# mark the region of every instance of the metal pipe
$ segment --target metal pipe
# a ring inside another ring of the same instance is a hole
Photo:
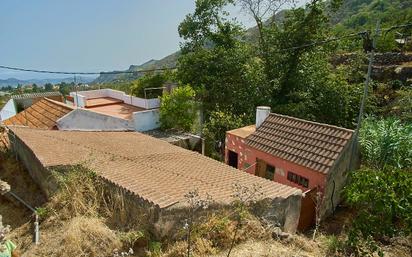
[[[11,191],[10,191],[6,193],[11,195],[17,200],[21,203],[27,208],[33,212],[35,216],[34,229],[34,242],[36,245],[39,244],[40,239],[39,222],[39,218],[36,210],[22,199],[17,195]]]

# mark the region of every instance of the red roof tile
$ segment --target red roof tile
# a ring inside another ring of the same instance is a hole
[[[45,167],[51,168],[55,166],[82,164],[94,171],[102,177],[142,198],[151,203],[163,208],[179,203],[184,204],[184,195],[191,190],[198,189],[201,194],[209,193],[216,202],[227,203],[231,201],[232,189],[233,184],[238,183],[245,186],[260,185],[264,196],[268,198],[286,198],[295,194],[301,194],[300,190],[268,180],[240,171],[220,162],[152,137],[136,132],[91,132],[69,131],[55,131],[37,130],[20,127],[9,127],[13,132],[27,145]]]
[[[48,129],[52,129],[56,126],[56,121],[68,113],[73,110],[73,108],[63,103],[52,100],[47,98],[44,98],[39,101],[35,103],[25,110],[8,119],[4,120],[2,123],[7,126],[13,125],[26,126],[33,128]]]
[[[257,130],[246,139],[246,144],[254,148],[305,167],[324,173],[327,173],[333,164],[338,158],[340,153],[352,137],[353,131],[348,129],[309,121],[288,116],[271,113]]]

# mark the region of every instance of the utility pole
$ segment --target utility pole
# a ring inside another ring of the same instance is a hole
[[[369,60],[367,73],[364,86],[364,90],[361,102],[356,128],[353,136],[352,147],[352,154],[350,161],[349,168],[351,168],[352,164],[352,160],[357,149],[356,148],[358,140],[360,128],[361,128],[363,117],[364,115],[365,103],[367,99],[368,91],[371,78],[372,67],[375,53],[376,43],[377,40],[380,35],[380,21],[378,21],[376,26],[375,33],[372,37],[372,43],[371,50],[369,53]]]
[[[78,92],[76,84],[76,73],[74,76],[74,86],[76,98],[76,110],[78,107]]]

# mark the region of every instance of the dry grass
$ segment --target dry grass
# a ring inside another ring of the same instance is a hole
[[[52,221],[41,229],[41,239],[40,244],[36,246],[31,243],[27,243],[31,238],[30,231],[27,226],[12,233],[12,236],[18,237],[19,247],[25,256],[66,256],[71,257],[84,256],[103,257],[112,255],[115,249],[121,248],[121,243],[114,232],[107,227],[99,218],[76,217],[65,222]],[[24,243],[21,243],[23,238]]]
[[[194,226],[192,234],[193,247],[192,248],[194,256],[204,256],[217,253],[218,252],[229,248],[235,235],[236,223],[229,211],[213,212],[205,217],[200,219]],[[259,220],[255,217],[248,214],[239,230],[235,239],[235,243],[238,244],[251,239],[258,240],[269,240],[271,237],[271,233],[265,229]],[[183,240],[170,245],[164,255],[165,257],[174,257],[187,256],[187,243]],[[182,231],[181,238],[184,239],[184,231]]]
[[[126,201],[122,192],[116,190],[108,192],[100,181],[88,171],[80,168],[66,172],[61,181],[61,189],[43,208],[48,210],[42,218],[41,229],[41,243],[37,246],[32,245],[32,225],[29,221],[32,214],[21,207],[12,205],[4,199],[0,199],[0,212],[3,216],[6,224],[12,225],[13,230],[9,236],[18,246],[24,256],[112,256],[115,249],[125,250],[131,247],[135,247],[136,256],[160,256],[160,254],[146,252],[151,239],[134,224],[130,228],[123,224],[129,223],[130,215],[127,209],[130,203]],[[263,227],[259,220],[250,215],[241,227],[236,238],[236,245],[232,252],[231,257],[302,256],[336,256],[336,242],[332,236],[336,234],[341,240],[345,233],[345,226],[350,226],[350,212],[342,211],[335,214],[334,218],[324,223],[320,231],[320,235],[314,242],[304,235],[295,235],[286,240],[281,241],[272,239],[270,232]],[[226,255],[234,234],[236,223],[226,211],[210,213],[207,217],[199,218],[193,234],[193,256],[222,257]],[[16,162],[12,159],[3,158],[0,166],[1,170],[0,176],[10,183],[26,199],[34,204],[38,203],[41,195],[39,190],[33,183],[25,170]],[[403,257],[412,255],[412,238],[400,238],[393,241],[392,245],[382,247],[387,256],[392,257],[398,256]],[[164,257],[184,257],[187,253],[187,246],[183,232],[180,236],[181,240],[167,245],[163,245]],[[142,216],[136,215],[132,219],[139,220]]]

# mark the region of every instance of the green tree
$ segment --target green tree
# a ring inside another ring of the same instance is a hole
[[[268,95],[265,91],[261,60],[255,57],[253,47],[240,40],[242,31],[238,24],[230,20],[223,8],[234,1],[214,0],[197,0],[194,13],[187,15],[185,19],[179,26],[179,33],[185,40],[182,49],[182,54],[178,61],[177,79],[182,83],[192,85],[195,90],[206,120],[213,111],[220,110],[233,112],[238,115],[252,113],[256,105],[265,103]]]
[[[170,94],[166,93],[161,97],[160,116],[161,129],[175,129],[185,131],[190,131],[192,128],[194,123],[197,116],[197,110],[195,100],[195,91],[188,85],[175,88]]]
[[[59,92],[63,95],[69,95],[70,91],[74,90],[73,89],[72,85],[70,84],[64,83],[66,82],[61,82],[59,85]]]
[[[47,83],[44,85],[45,91],[49,92],[52,91],[53,91],[53,85],[51,83]]]
[[[40,90],[40,88],[36,85],[38,84],[33,83],[32,87],[32,91],[35,92],[39,92]]]
[[[146,74],[142,77],[137,80],[133,81],[131,87],[131,91],[133,95],[143,98],[145,97],[150,98],[157,98],[157,97],[162,95],[163,90],[161,87],[163,86],[167,79],[166,75],[162,73],[157,73],[153,74]]]
[[[216,111],[211,113],[209,118],[207,122],[205,122],[203,130],[203,136],[206,142],[207,149],[206,149],[209,155],[216,159],[222,159],[224,151],[225,141],[226,132],[232,129],[241,127],[245,125],[244,117],[240,116],[237,116],[230,112]]]

